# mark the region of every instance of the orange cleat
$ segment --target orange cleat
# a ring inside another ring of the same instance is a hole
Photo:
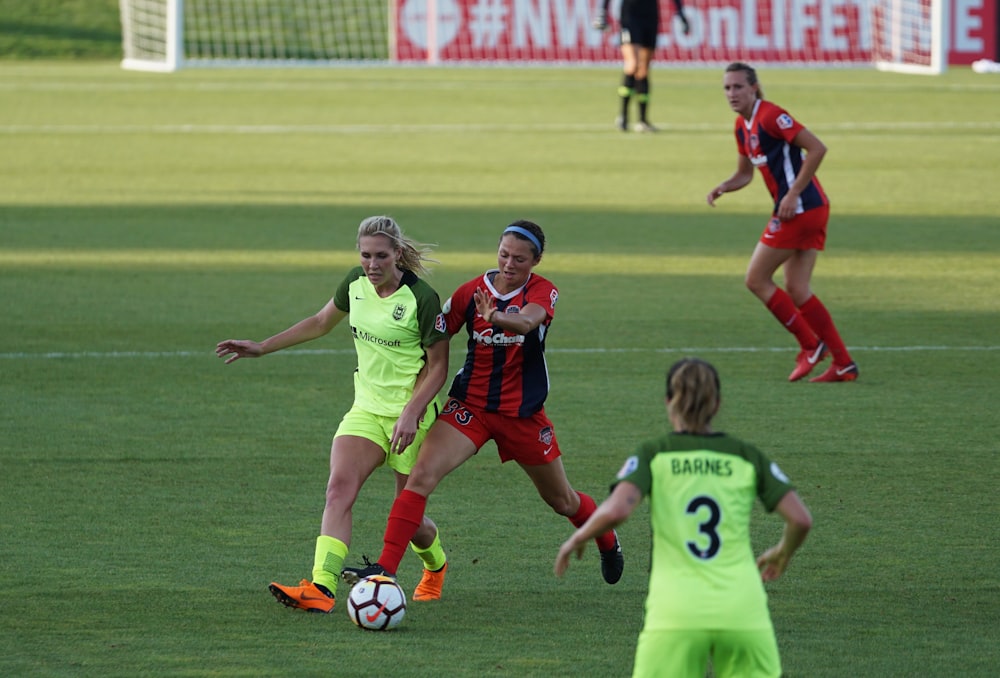
[[[859,370],[856,363],[852,362],[846,365],[840,365],[834,364],[821,375],[810,380],[810,382],[818,383],[829,382],[844,382],[855,381],[859,375]]]
[[[446,562],[443,567],[436,571],[431,571],[424,568],[422,578],[412,595],[412,600],[417,601],[422,601],[439,600],[441,597],[445,575],[449,565]]]
[[[788,378],[791,383],[797,381],[808,375],[828,354],[827,346],[823,342],[819,342],[816,348],[809,350],[804,350],[800,351],[796,359],[796,367]]]
[[[298,586],[285,586],[272,582],[268,587],[273,596],[281,603],[288,607],[319,613],[330,613],[335,606],[335,597],[309,580],[303,579]]]

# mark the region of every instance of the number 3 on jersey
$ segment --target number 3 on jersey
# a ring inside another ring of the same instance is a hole
[[[686,507],[686,513],[690,515],[697,515],[699,519],[704,518],[698,525],[698,532],[702,535],[698,541],[688,541],[686,545],[691,554],[702,560],[710,560],[717,555],[721,547],[721,539],[716,529],[721,519],[721,512],[719,504],[711,497],[702,495],[691,500]]]

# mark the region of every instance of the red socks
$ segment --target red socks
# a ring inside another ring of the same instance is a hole
[[[785,328],[795,336],[802,350],[811,350],[816,348],[818,341],[813,328],[810,323],[795,305],[789,294],[779,287],[767,302],[766,307]]]
[[[852,362],[850,356],[828,311],[819,299],[813,294],[799,309],[801,314],[818,336],[827,346],[832,354],[834,364],[841,366],[847,365]]]
[[[577,491],[577,493],[580,498],[580,505],[577,513],[569,518],[570,522],[577,528],[581,527],[594,512],[597,506],[594,500],[587,494]],[[608,551],[615,548],[616,538],[613,531],[609,531],[594,539],[600,551]]]
[[[408,545],[413,538],[422,522],[426,508],[427,498],[415,492],[404,489],[394,502],[388,518],[384,541],[383,549],[377,561],[387,572],[395,574],[397,570]]]

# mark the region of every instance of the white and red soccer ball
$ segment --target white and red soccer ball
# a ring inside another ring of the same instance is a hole
[[[394,629],[403,621],[406,609],[406,596],[402,589],[391,576],[375,575],[360,580],[350,591],[347,602],[348,615],[355,624],[363,629],[386,631]]]

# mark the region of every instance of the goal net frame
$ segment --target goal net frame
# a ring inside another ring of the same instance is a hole
[[[617,26],[602,34],[589,24],[601,0],[238,0],[119,0],[122,25],[123,69],[168,72],[190,67],[282,67],[357,64],[492,64],[594,65],[620,62]],[[671,0],[661,0],[661,21],[656,60],[676,66],[715,66],[737,60],[770,65],[820,67],[869,67],[907,73],[942,73],[947,69],[946,4],[956,0],[819,0],[819,4],[776,0],[687,0],[685,13],[691,24],[690,35],[682,29]],[[611,0],[612,16],[616,17],[621,0]],[[499,13],[488,27],[485,12]]]
[[[945,0],[881,0],[874,4],[872,12],[874,38],[873,59],[876,68],[883,71],[933,75],[942,74],[947,68],[947,47],[945,43],[946,23]]]

